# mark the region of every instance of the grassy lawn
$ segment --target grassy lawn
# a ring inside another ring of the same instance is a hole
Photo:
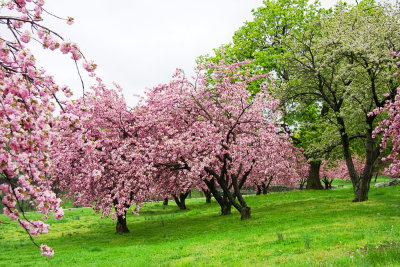
[[[160,203],[144,204],[140,216],[128,215],[128,226],[132,233],[120,235],[115,233],[115,223],[107,218],[103,219],[90,208],[66,210],[64,219],[60,221],[50,219],[51,228],[49,233],[38,238],[38,243],[46,243],[55,249],[55,256],[51,259],[41,256],[39,250],[32,245],[21,228],[11,224],[0,224],[0,266],[75,266],[79,265],[100,266],[147,266],[170,265],[187,266],[234,265],[238,266],[253,265],[324,266],[400,266],[400,187],[370,188],[369,201],[361,203],[352,203],[352,190],[347,182],[342,188],[326,191],[295,191],[269,194],[264,196],[247,195],[246,200],[252,208],[252,219],[240,222],[240,216],[234,209],[230,216],[220,216],[218,203],[206,204],[204,199],[191,199],[187,201],[188,210],[180,211],[172,201],[166,208]],[[9,222],[5,215],[0,215],[0,221]],[[29,217],[38,216],[30,212]]]

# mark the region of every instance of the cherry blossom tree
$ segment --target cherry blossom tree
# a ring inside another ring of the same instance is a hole
[[[283,162],[293,154],[287,154],[284,148],[291,145],[288,138],[277,122],[277,115],[275,111],[279,103],[266,92],[266,84],[262,87],[259,93],[252,95],[246,88],[251,82],[260,79],[265,79],[266,75],[251,76],[245,69],[247,62],[228,64],[219,64],[208,63],[207,68],[208,72],[212,71],[212,75],[206,75],[201,71],[205,68],[200,67],[193,83],[188,80],[182,71],[178,70],[169,84],[162,84],[149,91],[143,106],[149,110],[144,113],[145,117],[140,119],[144,122],[142,129],[153,132],[152,141],[146,141],[148,149],[155,166],[174,171],[180,171],[185,177],[197,180],[200,176],[221,207],[222,215],[230,214],[231,204],[241,213],[242,220],[250,217],[250,209],[247,205],[240,191],[247,180],[266,176],[266,166],[273,166]],[[276,175],[282,182],[291,183],[295,181],[296,176],[286,175]],[[286,173],[291,168],[286,168]]]
[[[107,89],[99,77],[98,82],[86,96],[65,107],[66,112],[61,115],[54,125],[58,132],[58,136],[51,149],[52,162],[55,167],[51,173],[53,185],[66,192],[66,197],[73,199],[76,204],[93,207],[96,212],[102,211],[102,217],[108,216],[111,212],[111,218],[117,221],[116,229],[117,233],[129,232],[126,223],[126,212],[132,206],[137,206],[132,212],[137,214],[139,208],[142,202],[149,199],[151,181],[149,178],[154,170],[152,166],[144,156],[137,141],[139,137],[135,125],[138,109],[129,110],[122,96],[115,89]]]
[[[244,185],[246,187],[251,187],[255,185],[257,189],[257,194],[267,194],[268,190],[271,185],[282,185],[288,187],[293,187],[301,183],[301,180],[307,179],[309,167],[309,163],[303,155],[301,150],[296,147],[285,139],[281,139],[272,146],[266,144],[261,148],[268,148],[264,151],[265,155],[263,160],[258,161],[257,167],[254,169],[255,175],[253,175],[248,179]]]
[[[28,48],[32,41],[40,43],[44,49],[59,50],[65,54],[69,54],[75,62],[82,58],[82,54],[76,44],[63,41],[62,37],[43,24],[42,14],[47,12],[44,8],[45,1],[41,0],[13,0],[0,3],[0,27],[2,27],[0,37],[0,192],[4,206],[4,213],[25,229],[34,244],[39,247],[43,255],[50,257],[54,254],[53,250],[45,244],[37,245],[33,238],[42,233],[48,233],[49,225],[44,222],[52,212],[55,219],[61,219],[63,215],[63,210],[60,206],[61,201],[50,188],[49,176],[53,167],[48,152],[57,135],[55,128],[55,117],[56,103],[63,109],[56,95],[60,91],[64,92],[65,96],[70,96],[71,92],[68,87],[62,87],[56,84],[53,77],[47,74],[44,69],[37,67],[34,56]],[[43,214],[42,220],[30,220],[25,213],[21,201],[28,201],[39,212]],[[95,69],[95,64],[84,62],[86,68]],[[66,23],[72,24],[73,18],[66,18]]]
[[[332,183],[334,179],[339,179],[347,181],[351,178],[345,160],[323,160],[321,165],[320,172],[321,181],[325,184],[325,189],[332,189]],[[356,155],[353,161],[355,169],[358,175],[362,175],[364,168],[364,161],[361,157]]]
[[[375,109],[369,116],[376,116],[380,114],[388,113],[388,117],[380,123],[374,131],[374,136],[382,132],[383,132],[382,140],[380,146],[381,150],[390,148],[391,151],[388,156],[382,158],[382,162],[388,162],[390,163],[388,167],[384,169],[383,173],[387,176],[392,177],[400,177],[400,159],[399,155],[400,147],[400,87],[399,87],[393,101],[386,101],[386,105],[383,107]],[[400,57],[400,53],[392,52],[392,55],[396,57]],[[397,76],[399,72],[397,72],[392,75]],[[400,66],[400,61],[396,63]]]
[[[332,187],[332,183],[334,179],[342,179],[347,180],[350,178],[348,172],[347,167],[345,161],[338,161],[334,162],[323,160],[321,165],[320,172],[320,177],[322,182],[324,183],[325,189],[331,189]]]
[[[196,184],[201,182],[201,180],[196,181],[193,179],[185,175],[182,170],[174,170],[169,168],[165,166],[159,165],[156,171],[153,176],[152,182],[154,185],[156,194],[152,196],[158,199],[167,199],[171,195],[177,205],[181,210],[185,210],[186,206],[185,201],[192,189]]]

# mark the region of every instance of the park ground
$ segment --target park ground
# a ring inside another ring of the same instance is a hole
[[[187,210],[181,212],[172,201],[167,207],[159,203],[147,203],[140,209],[140,216],[128,215],[127,220],[130,234],[115,234],[115,223],[108,218],[103,219],[90,208],[82,208],[66,210],[63,220],[48,219],[51,225],[50,232],[37,238],[37,243],[45,243],[54,248],[55,254],[53,258],[42,257],[22,229],[12,222],[4,215],[0,215],[0,260],[0,266],[213,266],[217,265],[228,266],[269,266],[274,265],[297,266],[400,266],[400,186],[375,188],[372,182],[368,201],[360,203],[351,203],[353,194],[350,184],[338,181],[345,186],[330,190],[317,191],[311,190],[283,192],[257,196],[253,195],[246,196],[246,200],[252,208],[252,218],[241,222],[239,212],[232,210],[232,215],[220,216],[218,204],[214,201],[208,205],[203,198],[187,199]],[[28,213],[31,219],[39,215],[33,213]],[[378,182],[386,179],[381,177]]]

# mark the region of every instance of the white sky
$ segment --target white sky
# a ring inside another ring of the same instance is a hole
[[[142,94],[146,88],[168,81],[176,68],[183,68],[187,74],[191,74],[197,57],[208,53],[212,53],[212,49],[230,42],[235,31],[246,21],[252,20],[251,10],[262,5],[262,0],[127,0],[47,0],[45,7],[48,11],[62,17],[72,16],[76,21],[72,26],[68,26],[65,22],[54,19],[47,20],[47,24],[67,39],[78,43],[86,58],[94,60],[98,65],[97,74],[110,86],[114,81],[121,86],[128,105],[133,106],[136,102],[135,94]],[[80,82],[75,69],[74,63],[59,52],[41,51],[35,48],[35,54],[38,59],[38,63],[55,76],[57,82],[61,85],[67,85],[72,87],[75,97],[82,95]],[[337,0],[322,0],[323,7],[332,6]],[[91,82],[85,78],[85,86],[89,86]],[[348,0],[354,4],[354,0]]]

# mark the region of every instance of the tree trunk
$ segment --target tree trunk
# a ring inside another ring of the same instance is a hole
[[[221,207],[221,215],[227,215],[231,214],[231,204],[227,203],[226,204],[224,203]]]
[[[165,199],[164,197],[163,204],[165,206],[169,205],[168,204],[168,197],[166,197]]]
[[[268,190],[273,179],[273,176],[271,176],[268,180],[268,182],[266,186],[265,183],[262,183],[263,193],[264,195],[268,193]]]
[[[346,132],[346,130],[343,118],[339,117],[337,117],[337,121],[341,128],[339,129],[341,137],[341,141],[343,149],[343,153],[351,180],[353,185],[353,189],[355,198],[354,198],[353,202],[358,202],[364,200],[356,200],[358,199],[357,195],[359,194],[358,192],[360,188],[360,183],[362,179],[356,172],[355,169],[350,150],[350,144],[348,136]]]
[[[128,233],[130,232],[128,228],[127,229],[126,218],[126,211],[124,216],[120,215],[117,216],[117,222],[116,229],[116,233]]]
[[[221,208],[221,215],[227,215],[231,214],[231,205],[225,196],[223,198],[216,188],[214,178],[210,180],[204,180],[205,183],[209,189],[211,193],[214,197],[216,201],[217,201]]]
[[[116,229],[116,233],[129,233],[129,229],[127,228],[126,219],[126,210],[123,215],[117,215],[117,222]],[[118,200],[114,198],[113,201],[114,207],[117,207],[118,203]],[[128,206],[124,206],[128,209],[130,207]]]
[[[206,195],[206,203],[209,203],[207,204],[211,203],[211,198],[212,198],[211,194],[207,194],[209,195]]]
[[[261,186],[257,185],[257,190],[256,195],[260,195],[262,191]]]
[[[379,149],[376,144],[372,136],[373,127],[372,126],[372,122],[370,122],[370,127],[367,131],[366,138],[366,161],[364,166],[364,170],[354,191],[355,198],[354,198],[353,202],[360,202],[368,200],[368,194],[370,186],[370,183],[372,179],[372,173],[374,168],[375,162],[379,155]],[[368,123],[368,118],[367,121]]]
[[[362,202],[368,200],[368,194],[369,190],[370,182],[371,179],[365,179],[365,177],[362,177],[363,179],[360,180],[359,186],[355,192],[355,197],[353,201],[354,202]]]
[[[239,168],[238,175],[232,174],[231,177],[233,187],[235,195],[237,198],[239,202],[239,204],[238,204],[230,193],[228,189],[227,191],[226,188],[222,187],[224,191],[228,194],[229,199],[232,204],[241,214],[241,220],[242,220],[250,218],[251,212],[250,214],[251,209],[247,205],[240,191],[240,189],[238,183],[238,177],[241,171],[241,165]]]
[[[322,182],[323,180],[324,186],[324,187],[327,191],[328,187],[328,180],[326,176],[324,176]]]
[[[223,165],[220,171],[220,176],[213,170],[209,168],[205,168],[206,172],[214,177],[220,186],[223,191],[223,201],[233,206],[237,209],[244,219],[250,218],[250,209],[247,205],[240,191],[240,189],[244,184],[246,180],[252,169],[252,167],[243,174],[241,179],[238,184],[239,179],[238,179],[242,171],[242,165],[240,165],[237,174],[230,174],[231,181],[231,185],[228,184],[229,180],[229,177],[227,173],[227,160],[229,157],[228,153],[224,155]],[[235,192],[231,193],[229,189],[232,185]],[[234,199],[238,199],[239,203]],[[215,183],[213,178],[212,180],[214,184]],[[253,159],[253,164],[255,161]],[[222,209],[221,202],[220,204]],[[211,190],[213,193],[215,192]]]
[[[224,213],[221,215],[227,215],[231,214],[231,210],[232,204],[230,201],[228,196],[223,192],[223,198],[224,202],[223,202],[224,207],[222,208],[221,209],[221,213]]]
[[[320,180],[319,173],[321,162],[320,160],[313,160],[311,161],[310,162],[310,167],[309,174],[307,178],[307,182],[306,189],[319,189],[317,190],[323,189],[323,187]]]
[[[211,203],[211,199],[212,195],[210,191],[205,189],[202,189],[202,190],[204,194],[206,199],[206,203]]]
[[[305,179],[301,179],[300,184],[300,190],[303,190],[304,188],[304,184],[305,186],[306,180]]]
[[[241,220],[247,219],[251,217],[251,208],[247,206],[245,207],[243,207],[241,211]]]
[[[185,193],[181,193],[179,199],[180,197],[180,201],[183,205],[184,209],[186,209],[185,201],[189,194],[190,196],[191,192],[190,190],[189,192]]]
[[[269,182],[267,187],[267,185],[264,184],[266,183],[262,183],[262,192],[264,195],[267,194],[269,185]]]
[[[186,193],[182,193],[179,195],[179,199],[176,195],[173,195],[173,197],[177,205],[181,210],[185,210],[187,209],[185,204],[185,200],[188,195],[190,191]]]

